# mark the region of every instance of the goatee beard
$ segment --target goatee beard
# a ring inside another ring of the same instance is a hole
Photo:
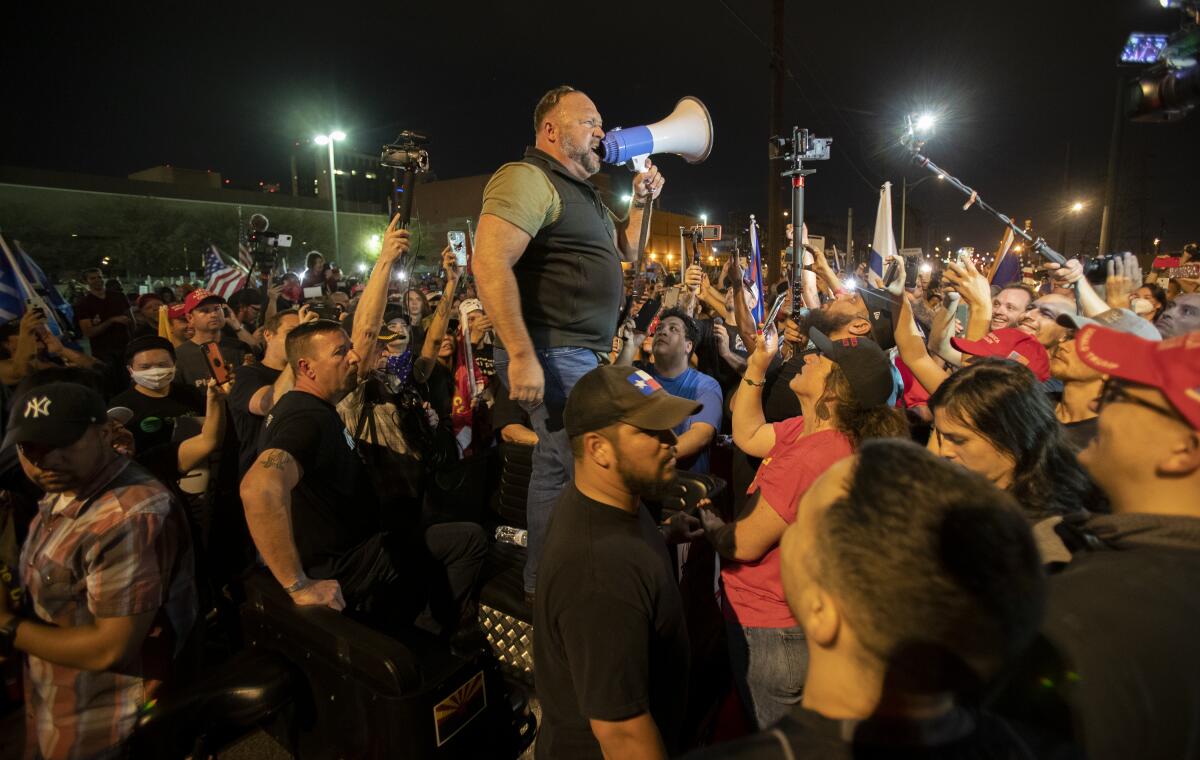
[[[676,473],[673,467],[666,478],[648,478],[640,474],[630,472],[622,461],[618,470],[626,489],[631,493],[638,495],[640,498],[652,501],[658,501],[670,493],[670,489],[676,479]]]

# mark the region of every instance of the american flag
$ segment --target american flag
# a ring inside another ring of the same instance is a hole
[[[210,248],[204,254],[205,275],[207,282],[206,288],[213,293],[227,300],[233,293],[248,285],[248,278],[244,271],[225,262],[215,244],[210,244]]]
[[[253,258],[248,243],[244,227],[239,235],[238,250],[238,257],[241,267],[244,271],[249,272],[253,264]]]

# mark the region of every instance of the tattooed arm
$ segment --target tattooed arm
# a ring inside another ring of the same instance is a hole
[[[242,480],[240,490],[250,534],[266,565],[282,587],[295,590],[289,592],[296,603],[328,606],[338,610],[345,608],[340,588],[336,580],[311,580],[305,575],[294,540],[291,516],[291,493],[303,475],[301,466],[287,451],[273,448],[263,451]]]
[[[448,247],[443,252],[443,264],[446,274],[446,285],[440,301],[434,313],[421,350],[420,356],[428,360],[434,359],[446,330],[451,313],[459,274],[454,255]]]

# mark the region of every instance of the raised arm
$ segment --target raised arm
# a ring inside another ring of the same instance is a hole
[[[901,358],[928,393],[932,394],[949,375],[939,367],[929,354],[915,321],[909,301],[906,297],[902,302],[899,319],[895,327],[894,337]]]
[[[992,301],[991,286],[986,277],[969,260],[961,263],[950,263],[943,275],[944,279],[956,288],[969,310],[965,337],[969,340],[981,340],[991,331],[992,309]]]
[[[435,358],[442,339],[445,335],[453,308],[454,296],[460,274],[457,267],[454,252],[447,246],[442,253],[442,262],[446,275],[446,281],[442,296],[430,322],[420,354],[421,357],[430,360]]]
[[[370,356],[378,336],[387,299],[387,291],[393,267],[409,249],[410,232],[399,227],[399,215],[395,215],[389,224],[384,236],[381,251],[357,306],[352,327],[352,340],[355,353],[364,358]],[[362,377],[372,369],[364,359],[359,366],[359,372]]]
[[[766,374],[778,343],[774,328],[768,326],[763,335],[757,338],[754,351],[749,357],[743,379],[731,401],[732,431],[735,445],[749,456],[760,458],[765,457],[775,445],[774,426],[766,422],[762,404],[762,397]]]
[[[958,304],[960,296],[957,291],[948,291],[945,295],[943,307],[936,312],[931,325],[931,333],[928,344],[930,349],[945,361],[960,368],[963,363],[962,353],[953,348],[950,340],[954,332]]]
[[[730,262],[729,277],[734,293],[734,306],[735,326],[745,345],[748,346],[755,345],[758,337],[757,326],[744,297],[744,286],[739,263],[731,257]]]
[[[273,448],[263,451],[242,480],[240,490],[249,531],[257,549],[272,574],[284,589],[295,589],[289,594],[297,605],[321,605],[340,610],[346,606],[337,580],[311,580],[305,575],[294,540],[291,516],[291,493],[303,475],[300,465],[286,450]]]
[[[180,473],[186,473],[207,459],[222,444],[225,427],[225,408],[228,389],[218,384],[215,379],[210,379],[207,386],[206,407],[204,422],[200,433],[181,442],[178,452],[178,469]]]
[[[0,361],[0,382],[10,386],[16,385],[28,373],[30,365],[36,355],[37,347],[36,332],[45,325],[45,317],[39,312],[32,309],[27,309],[20,319],[17,346],[10,360]]]
[[[631,200],[628,217],[618,223],[617,246],[624,261],[636,262],[641,227],[646,205],[660,196],[665,179],[651,161],[647,160],[645,170],[633,178]]]

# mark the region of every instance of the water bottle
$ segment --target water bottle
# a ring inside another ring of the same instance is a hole
[[[496,541],[523,547],[527,547],[527,530],[505,525],[501,525],[496,528],[495,537]]]

